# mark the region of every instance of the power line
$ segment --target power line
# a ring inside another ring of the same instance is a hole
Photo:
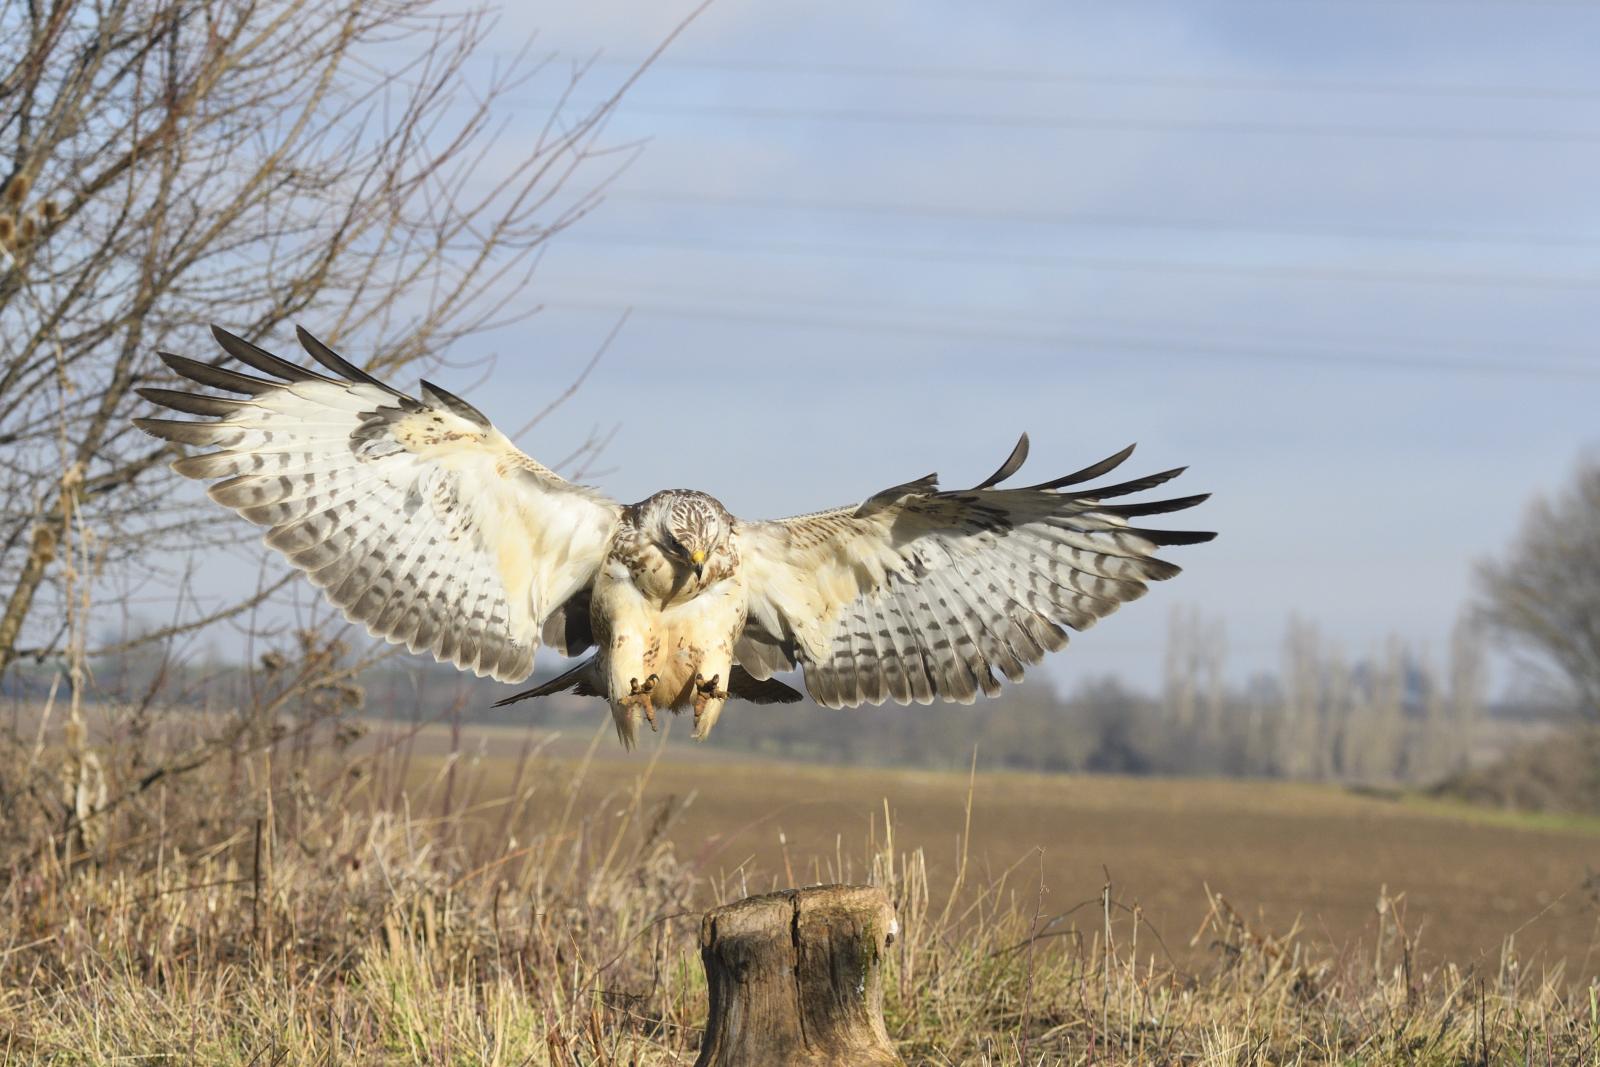
[[[1190,340],[1176,341],[1088,335],[1073,332],[1045,333],[983,329],[949,325],[929,326],[921,323],[855,319],[837,316],[803,315],[707,307],[639,303],[631,300],[558,297],[540,302],[542,306],[615,313],[627,310],[636,314],[670,318],[768,324],[800,328],[838,329],[856,332],[1023,343],[1053,348],[1108,349],[1161,354],[1327,365],[1342,367],[1371,367],[1550,378],[1600,380],[1600,368],[1524,363],[1515,364],[1486,360],[1439,360],[1405,355],[1352,352],[1289,352],[1279,348],[1256,348],[1245,345],[1205,345]]]
[[[1215,263],[1188,263],[1108,257],[1054,255],[1039,253],[927,248],[900,248],[814,242],[745,243],[697,238],[646,237],[584,230],[564,233],[563,241],[629,247],[684,249],[726,254],[880,258],[906,261],[972,263],[977,262],[1112,271],[1323,282],[1349,282],[1373,284],[1411,284],[1501,288],[1508,287],[1584,291],[1600,288],[1600,278],[1515,274],[1384,270],[1371,268],[1309,267],[1287,265],[1255,266]]]
[[[737,194],[706,194],[687,191],[611,188],[603,193],[605,199],[718,207],[738,207],[803,212],[828,212],[1027,224],[1259,234],[1271,236],[1358,237],[1389,240],[1502,245],[1534,245],[1558,247],[1592,247],[1600,244],[1600,237],[1573,236],[1545,233],[1497,234],[1419,227],[1377,227],[1363,224],[1303,223],[1272,225],[1214,219],[1196,219],[1091,213],[978,209],[949,205],[924,205],[797,199]]]
[[[1600,87],[1366,81],[1313,78],[1275,78],[1193,74],[1143,74],[1025,70],[947,66],[899,66],[869,64],[768,61],[692,60],[660,61],[651,69],[784,75],[1014,84],[1105,85],[1192,90],[1260,92],[1295,92],[1440,98],[1555,100],[1600,100]],[[640,60],[606,57],[593,60],[594,65],[636,67]]]
[[[792,291],[771,292],[654,282],[620,281],[613,275],[594,277],[567,276],[552,284],[576,287],[577,292],[628,301],[643,295],[702,301],[735,301],[741,306],[757,303],[787,307],[802,306],[832,312],[842,309],[859,313],[911,317],[914,322],[941,317],[963,320],[998,320],[1007,325],[1021,322],[1058,330],[1067,327],[1061,314],[1043,315],[1021,308],[959,306],[948,303],[933,305],[856,298],[846,293],[821,297],[798,294]],[[1511,346],[1484,347],[1452,341],[1423,351],[1415,340],[1319,332],[1313,336],[1269,329],[1277,338],[1258,337],[1241,342],[1231,339],[1223,343],[1276,351],[1307,350],[1327,354],[1360,350],[1375,355],[1398,352],[1407,359],[1431,359],[1446,363],[1456,356],[1488,353],[1502,357]],[[1154,327],[1165,335],[1191,338],[1218,330],[1218,323],[1138,319],[1073,311],[1070,316],[1073,325],[1088,324],[1118,330],[1147,331]],[[1535,342],[1517,341],[1515,351],[1545,355],[1571,362],[1593,362],[1600,350],[1587,351]],[[1098,339],[1118,335],[1094,334]]]
[[[1481,142],[1571,144],[1581,145],[1600,144],[1600,132],[1495,128],[1472,129],[1430,126],[1373,126],[1357,124],[1309,122],[1287,123],[1256,120],[1161,119],[1048,116],[989,113],[908,111],[848,108],[801,108],[741,105],[697,105],[653,104],[626,97],[617,107],[618,113],[671,118],[766,121],[799,121],[875,125],[897,125],[1029,130],[1069,130],[1104,133],[1172,132],[1260,136],[1321,137],[1474,143]],[[525,101],[526,106],[549,110],[562,105],[562,101]],[[599,104],[568,102],[564,105],[583,112],[597,110]]]

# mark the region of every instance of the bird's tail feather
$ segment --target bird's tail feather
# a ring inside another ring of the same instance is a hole
[[[578,696],[605,698],[594,672],[597,657],[592,656],[571,669],[536,687],[514,694],[495,703],[493,707],[502,707],[516,702],[548,696],[568,691]],[[801,700],[801,694],[793,688],[775,679],[757,680],[742,667],[735,664],[730,672],[728,688],[731,697],[756,704],[793,703]]]
[[[592,656],[574,667],[539,686],[514,694],[495,703],[493,707],[501,707],[517,702],[547,696],[566,691],[570,691],[579,696],[603,697],[604,693],[597,687],[591,668],[595,665],[596,657]]]

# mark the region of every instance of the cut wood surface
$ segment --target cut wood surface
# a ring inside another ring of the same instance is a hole
[[[750,897],[709,911],[702,922],[701,949],[711,1003],[706,1032],[695,1067],[873,1067],[903,1064],[889,1039],[882,1017],[881,962],[897,931],[893,910],[883,890],[869,886],[827,885]]]

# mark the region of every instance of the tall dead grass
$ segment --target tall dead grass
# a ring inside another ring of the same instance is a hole
[[[701,909],[786,879],[782,871],[720,882],[677,855],[665,836],[674,811],[644,802],[648,763],[631,789],[579,802],[588,764],[551,760],[531,741],[521,750],[512,786],[491,792],[472,754],[459,746],[445,759],[412,757],[410,732],[400,729],[342,749],[331,732],[297,748],[292,723],[140,791],[73,831],[53,805],[17,786],[52,757],[14,747],[6,752],[0,909],[0,1053],[5,1063],[624,1065],[692,1064],[706,1005],[696,939]],[[909,1064],[1599,1064],[1596,987],[1571,988],[1560,971],[1533,973],[1508,956],[1495,974],[1419,969],[1401,906],[1386,898],[1383,936],[1370,953],[1323,956],[1304,948],[1295,932],[1259,931],[1217,896],[1195,941],[1211,950],[1203,970],[1178,967],[1157,932],[1108,884],[1101,896],[1060,914],[1045,914],[1038,869],[1029,859],[999,877],[979,881],[962,858],[952,891],[935,895],[923,852],[900,853],[886,819],[869,847],[820,866],[824,878],[873,880],[891,892],[902,928],[885,976],[888,1026]],[[174,730],[145,742],[187,752],[193,743]],[[114,781],[137,772],[107,758]]]

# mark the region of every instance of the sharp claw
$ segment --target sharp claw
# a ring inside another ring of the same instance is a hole
[[[720,688],[720,674],[714,675],[708,680],[697,674],[695,680],[696,691],[699,696],[708,699],[729,699],[729,694]]]
[[[656,728],[655,711],[652,698],[652,693],[659,679],[656,674],[650,674],[642,687],[637,678],[630,678],[630,691],[617,702],[626,708],[640,707],[654,732]]]
[[[695,675],[695,694],[693,700],[695,722],[697,730],[706,707],[712,700],[728,700],[730,694],[720,688],[720,674],[714,675],[708,680],[699,674]]]

